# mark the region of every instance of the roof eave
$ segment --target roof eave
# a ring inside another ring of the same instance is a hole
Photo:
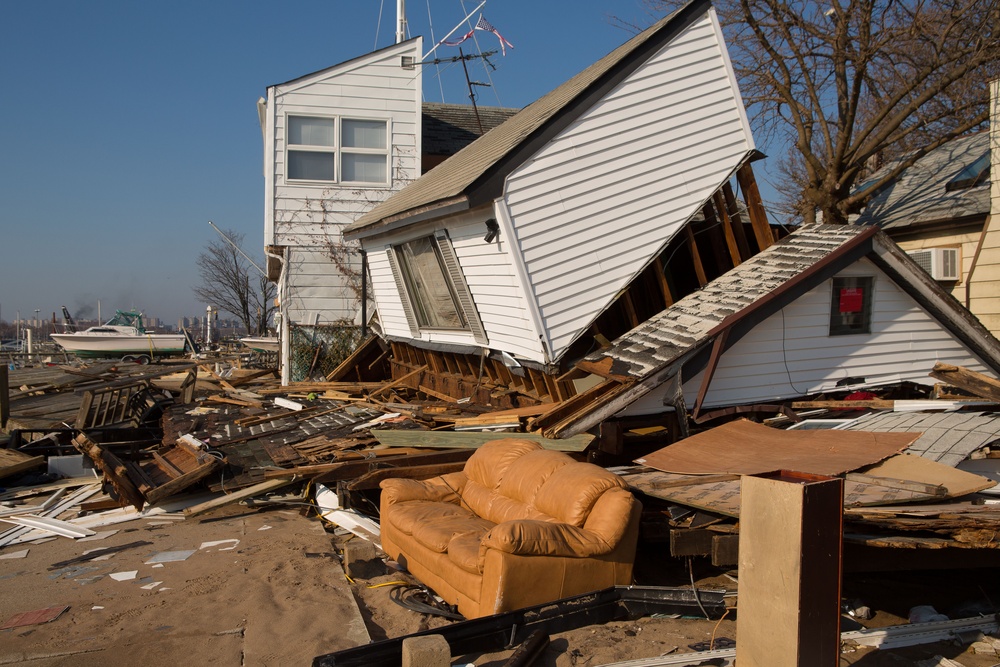
[[[456,197],[440,201],[385,218],[366,225],[354,228],[348,227],[343,230],[344,239],[361,241],[392,233],[408,226],[461,212],[470,209],[468,197],[461,195]]]

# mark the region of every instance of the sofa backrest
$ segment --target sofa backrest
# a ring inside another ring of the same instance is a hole
[[[582,528],[598,498],[610,488],[628,489],[621,478],[593,464],[578,462],[562,452],[546,450],[532,441],[511,438],[493,441],[482,446],[470,457],[464,469],[467,481],[462,493],[464,502],[478,515],[494,523],[518,519],[531,519],[562,522]]]

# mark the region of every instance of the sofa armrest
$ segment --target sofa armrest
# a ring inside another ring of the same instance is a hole
[[[491,529],[482,540],[480,548],[480,561],[484,558],[486,550],[493,548],[506,553],[521,555],[554,556],[585,558],[606,554],[612,551],[614,546],[603,539],[598,533],[568,524],[534,520],[513,520],[499,524]]]
[[[425,480],[421,480],[402,478],[393,478],[382,480],[380,486],[382,491],[380,504],[386,505],[415,500],[423,500],[439,502],[448,502],[459,504],[461,499],[460,494],[466,482],[466,478],[464,472],[455,472]]]

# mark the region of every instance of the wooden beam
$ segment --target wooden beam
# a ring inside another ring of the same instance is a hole
[[[742,256],[733,227],[733,223],[726,209],[722,193],[718,191],[713,195],[711,203],[716,211],[722,227],[726,245],[732,262],[734,267],[740,265],[742,261]]]
[[[890,400],[876,399],[870,400],[837,400],[815,401],[793,401],[791,407],[794,409],[818,409],[822,408],[839,409],[863,408],[884,409],[891,410],[894,406],[894,401]]]
[[[701,287],[704,287],[708,282],[694,235],[693,231],[690,225],[685,225],[685,231],[688,247],[692,257],[695,273]]]
[[[384,385],[370,394],[371,398],[377,396],[387,390],[403,384],[406,380],[427,370],[427,366],[424,365]]]
[[[744,194],[750,217],[753,230],[760,250],[764,250],[774,243],[774,239],[751,166],[747,162],[736,172],[737,180]]]
[[[664,267],[661,256],[657,256],[654,261],[654,265],[656,276],[665,305],[668,309],[674,302],[665,273]]]
[[[726,210],[732,222],[733,231],[741,256],[744,261],[752,257],[754,254],[751,250],[746,235],[743,221],[739,209],[737,200],[729,181],[723,184],[722,189]]]
[[[963,367],[937,362],[929,375],[948,384],[958,387],[975,395],[994,401],[1000,402],[1000,382],[985,375]]]
[[[294,482],[293,477],[287,476],[283,478],[268,480],[252,486],[246,487],[214,499],[187,508],[183,510],[186,517],[194,517],[214,510],[224,506],[238,502],[244,499],[263,494],[281,488]]]

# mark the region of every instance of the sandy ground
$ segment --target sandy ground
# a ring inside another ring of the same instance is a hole
[[[69,606],[65,612],[49,623],[0,631],[0,663],[38,666],[141,665],[145,667],[189,665],[309,665],[314,657],[365,643],[447,625],[452,621],[413,612],[393,603],[388,596],[394,582],[414,582],[407,574],[387,570],[351,580],[346,577],[336,554],[350,535],[336,534],[295,509],[252,510],[235,505],[200,520],[137,520],[97,530],[119,530],[105,539],[85,542],[57,538],[42,544],[10,546],[0,551],[0,557],[28,548],[27,557],[0,560],[0,624],[18,613],[55,606]],[[691,651],[690,645],[713,638],[736,638],[736,622],[727,619],[720,622],[691,619],[646,618],[583,628],[552,636],[550,647],[535,665],[560,667],[589,666]],[[841,664],[878,667],[919,664],[920,660],[942,654],[967,667],[992,667],[1000,662],[996,655],[975,655],[968,646],[933,644],[894,651],[850,650],[842,655]],[[53,564],[80,556],[85,550],[123,545],[140,540],[152,543],[119,551],[108,559],[52,568]],[[453,665],[501,666],[512,652],[453,657]],[[718,572],[699,573],[699,586],[735,589],[735,583]],[[641,583],[682,586],[683,568],[659,567],[667,581]],[[166,552],[193,551],[186,559],[157,566],[146,561]],[[880,609],[872,625],[890,625],[906,621]],[[135,570],[135,579],[117,581],[110,575]]]

